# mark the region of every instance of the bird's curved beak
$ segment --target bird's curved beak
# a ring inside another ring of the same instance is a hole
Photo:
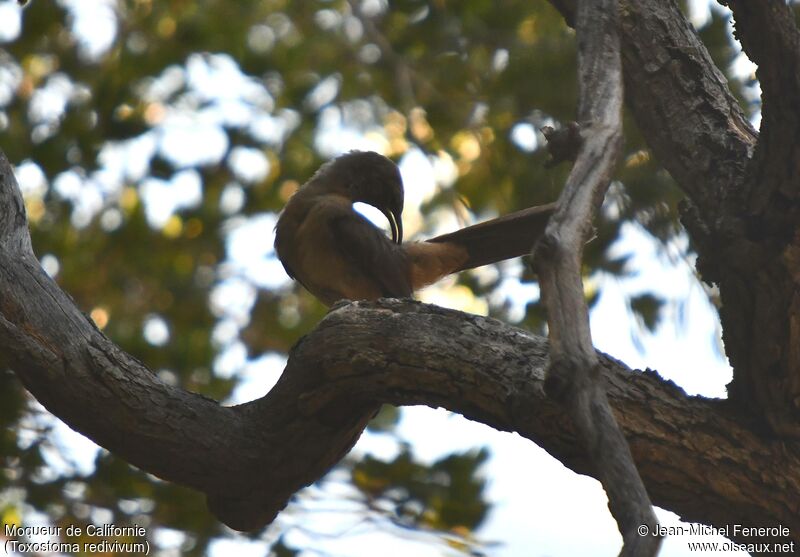
[[[402,243],[403,238],[402,215],[397,215],[388,209],[383,211],[383,212],[390,224],[392,239],[392,241],[398,245]]]

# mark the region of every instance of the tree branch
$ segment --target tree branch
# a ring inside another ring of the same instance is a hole
[[[797,169],[800,153],[795,146],[800,120],[795,102],[800,86],[798,35],[789,7],[779,0],[764,2],[729,1],[737,21],[737,29],[747,52],[759,63],[759,77],[765,76],[761,136],[754,132],[697,35],[672,1],[645,0],[623,4],[623,57],[628,102],[649,145],[692,201],[683,218],[699,256],[697,266],[705,281],[719,284],[722,301],[721,315],[726,352],[734,368],[734,379],[729,388],[730,398],[747,411],[760,418],[769,429],[782,436],[800,437],[800,353],[794,348],[800,341],[800,322],[796,316],[800,301],[800,204]]]
[[[725,214],[725,200],[737,194],[743,185],[745,169],[756,142],[757,134],[728,88],[726,78],[715,65],[706,48],[674,0],[620,0],[620,36],[627,105],[632,109],[640,131],[660,162],[671,174],[712,228],[716,225],[718,217]],[[576,0],[550,0],[570,24],[574,21]]]
[[[734,380],[729,387],[730,397],[744,410],[759,418],[773,432],[786,437],[800,438],[800,352],[794,348],[800,341],[800,321],[796,318],[800,302],[800,204],[796,170],[800,153],[794,148],[798,118],[795,104],[798,75],[791,67],[798,55],[791,23],[786,21],[786,7],[776,0],[765,3],[730,2],[736,9],[744,43],[755,55],[768,57],[776,80],[790,81],[785,94],[776,84],[774,96],[765,92],[762,132],[755,155],[756,135],[694,30],[672,0],[621,1],[621,39],[627,101],[649,146],[692,201],[684,206],[684,221],[698,253],[697,267],[706,282],[719,284],[722,301],[721,315],[726,350],[734,370]],[[550,0],[570,22],[574,19],[575,0]],[[756,35],[771,46],[756,54]],[[789,61],[785,72],[779,68],[785,56]],[[776,19],[775,39],[768,23]],[[745,6],[756,11],[751,21]]]
[[[656,533],[658,523],[627,443],[610,408],[599,371],[599,362],[591,340],[588,311],[584,297],[581,269],[583,246],[590,232],[594,213],[604,197],[621,149],[622,73],[618,32],[617,0],[580,0],[577,13],[578,65],[580,96],[579,118],[584,124],[584,141],[545,234],[534,252],[543,301],[548,314],[551,365],[548,370],[548,390],[563,401],[609,497],[609,506],[622,534],[624,543],[621,555],[641,556],[657,554],[662,539],[657,536],[642,536],[640,528],[644,525]]]
[[[784,125],[793,124],[792,129],[796,131],[798,115],[795,104],[792,100],[800,97],[800,38],[792,6],[783,0],[760,0],[756,2],[744,0],[724,0],[720,3],[729,6],[734,16],[736,34],[742,45],[744,51],[758,67],[757,73],[764,97],[764,104],[771,123],[779,126],[782,121]]]
[[[208,494],[212,509],[222,521],[237,529],[253,529],[270,522],[296,490],[322,476],[352,445],[379,403],[439,405],[501,430],[515,431],[546,449],[576,471],[596,475],[593,465],[576,443],[569,419],[543,392],[543,370],[548,357],[545,340],[490,319],[408,302],[350,305],[335,310],[295,347],[283,376],[267,397],[230,409],[204,397],[163,383],[141,363],[111,343],[38,266],[29,244],[21,198],[6,158],[0,156],[0,292],[0,352],[35,397],[66,423],[133,464],[164,479],[189,486]],[[690,520],[704,521],[721,528],[728,524],[787,525],[795,538],[800,530],[800,445],[761,440],[718,402],[692,398],[652,374],[632,374],[621,363],[602,358],[608,392],[654,500]],[[782,470],[781,474],[764,474],[763,470]]]
[[[108,340],[39,267],[29,247],[19,192],[5,157],[0,158],[0,232],[0,352],[35,397],[66,423],[133,464],[164,479],[206,492],[216,516],[234,528],[253,529],[268,523],[298,489],[320,477],[351,447],[379,403],[439,405],[501,430],[514,431],[540,445],[576,471],[597,475],[591,462],[577,444],[569,419],[543,392],[543,370],[547,360],[546,341],[494,320],[410,302],[357,303],[334,310],[294,348],[283,376],[267,397],[230,409],[204,397],[163,383],[149,369]],[[656,502],[690,519],[714,524],[785,525],[800,540],[800,445],[760,439],[721,403],[691,397],[652,374],[632,374],[621,363],[602,358],[608,392],[625,433],[632,439],[633,455]]]
[[[791,229],[798,218],[798,209],[785,216],[787,200],[796,206],[800,204],[800,189],[797,178],[797,166],[800,162],[800,155],[796,148],[796,139],[800,126],[800,114],[797,109],[796,99],[800,96],[800,35],[792,6],[782,0],[765,0],[758,2],[728,0],[722,2],[730,7],[734,16],[736,34],[749,58],[758,66],[757,75],[762,91],[762,118],[760,138],[750,172],[751,178],[746,198],[749,211],[755,215],[765,215],[764,220],[772,230],[788,225]],[[777,216],[779,224],[774,223]]]
[[[792,6],[781,0],[767,0],[756,2],[730,0],[725,2],[733,11],[737,35],[750,59],[758,65],[757,76],[762,89],[762,113],[761,132],[754,156],[748,168],[746,188],[743,192],[741,210],[749,216],[751,229],[757,231],[761,245],[755,250],[762,253],[753,267],[765,267],[768,256],[780,258],[788,242],[794,243],[793,251],[800,249],[800,240],[796,237],[797,223],[800,218],[800,186],[797,169],[800,164],[800,152],[796,147],[796,138],[800,129],[800,116],[796,100],[800,95],[800,37]],[[790,379],[794,386],[791,397],[800,397],[800,376]],[[800,407],[794,406],[795,422],[800,412]],[[800,283],[800,278],[795,270],[795,284]]]

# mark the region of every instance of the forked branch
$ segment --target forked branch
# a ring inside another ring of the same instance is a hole
[[[582,0],[578,7],[576,26],[579,47],[578,64],[580,95],[579,119],[582,125],[583,143],[544,237],[535,250],[535,259],[544,303],[547,310],[551,348],[547,382],[548,392],[562,401],[578,432],[589,458],[608,494],[610,510],[617,521],[624,540],[622,555],[648,556],[657,554],[661,538],[641,535],[643,525],[652,533],[657,523],[649,498],[607,399],[590,333],[588,313],[583,292],[581,269],[583,245],[589,234],[594,213],[602,201],[620,152],[622,136],[621,113],[623,94],[617,7],[617,0]]]

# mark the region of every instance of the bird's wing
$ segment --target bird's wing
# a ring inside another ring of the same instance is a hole
[[[351,263],[354,269],[375,285],[384,297],[410,297],[412,294],[407,257],[400,246],[391,242],[385,234],[352,209],[349,213],[330,219],[331,232],[337,246],[341,251],[342,257]]]

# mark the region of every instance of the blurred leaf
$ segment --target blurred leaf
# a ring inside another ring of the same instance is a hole
[[[400,409],[397,407],[392,405],[384,404],[376,416],[369,422],[368,427],[369,431],[377,433],[384,432],[391,432],[396,428],[401,416]]]
[[[393,460],[385,461],[369,456],[356,463],[352,471],[353,483],[371,500],[379,500],[393,507],[393,518],[404,525],[422,525],[441,530],[452,530],[459,527],[474,531],[486,516],[488,505],[484,500],[485,481],[478,476],[479,468],[488,458],[488,451],[484,449],[458,454],[449,455],[428,466],[415,461],[412,454],[406,448]]]
[[[281,536],[270,548],[269,557],[295,557],[300,554],[300,551],[294,549],[287,545],[285,541],[285,536]]]
[[[664,306],[665,300],[650,293],[645,293],[631,298],[630,303],[631,308],[634,313],[641,321],[646,328],[651,332],[655,330],[660,320],[662,307]]]

